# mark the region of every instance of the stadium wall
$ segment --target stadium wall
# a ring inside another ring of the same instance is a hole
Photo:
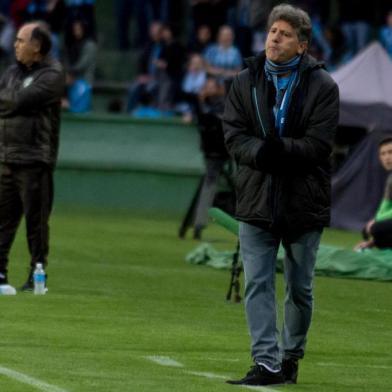
[[[127,116],[99,115],[63,115],[58,167],[55,174],[56,206],[60,205],[83,207],[117,208],[133,210],[144,213],[184,214],[194,193],[203,170],[203,161],[199,146],[198,134],[195,127],[185,125],[174,119],[160,120],[136,120]]]

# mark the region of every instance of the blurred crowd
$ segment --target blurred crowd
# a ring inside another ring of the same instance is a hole
[[[16,33],[20,26],[29,21],[41,21],[50,30],[52,38],[52,48],[51,55],[59,59],[64,63],[67,74],[67,82],[68,94],[64,97],[63,106],[69,107],[69,97],[77,98],[74,104],[75,111],[87,111],[91,104],[91,89],[95,73],[97,48],[96,39],[95,0],[0,0],[0,63],[3,68],[14,60],[13,47]],[[88,93],[80,94],[81,88]]]
[[[172,113],[182,113],[184,120],[189,121],[211,100],[223,99],[232,78],[244,65],[242,60],[263,50],[266,33],[267,16],[272,8],[278,2],[262,0],[190,0],[190,17],[185,42],[180,40],[180,32],[175,30],[176,25],[170,18],[170,0],[162,1],[151,1],[151,13],[146,12],[147,2],[135,0],[119,0],[118,41],[119,50],[127,50],[130,44],[128,35],[130,15],[135,12],[134,18],[140,34],[134,37],[134,45],[141,48],[138,75],[129,88],[126,111],[136,116],[159,116]],[[289,1],[306,10],[311,17],[313,26],[313,39],[309,51],[316,58],[324,61],[328,70],[333,71],[350,60],[372,40],[378,39],[392,58],[392,3],[376,0],[371,8],[368,2],[359,2],[354,0],[328,1]],[[145,26],[149,26],[149,33],[144,32]],[[211,79],[214,79],[215,88],[211,88],[212,84]]]
[[[202,107],[214,110],[208,102],[222,100],[233,76],[244,67],[243,59],[263,50],[267,17],[273,6],[283,1],[265,0],[186,0],[180,2],[171,0],[114,0],[113,7],[116,30],[116,44],[119,51],[136,50],[139,54],[137,77],[131,81],[123,110],[133,115],[151,117],[176,114],[181,114],[185,121],[191,121]],[[68,94],[63,107],[72,107],[76,112],[89,110],[97,60],[97,28],[95,18],[95,0],[0,0],[0,64],[6,64],[13,60],[13,45],[15,33],[20,25],[30,20],[43,20],[51,30],[54,44],[52,54],[62,60],[67,70]],[[376,0],[371,3],[352,0],[331,0],[327,1],[300,0],[288,2],[306,9],[313,20],[313,37],[310,53],[318,59],[323,60],[330,72],[347,62],[373,39],[378,39],[392,58],[392,5],[390,1]],[[179,3],[186,3],[186,22],[179,22]]]

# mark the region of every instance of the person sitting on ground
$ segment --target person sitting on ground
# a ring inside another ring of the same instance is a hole
[[[363,230],[363,234],[364,240],[355,246],[354,250],[361,251],[372,247],[385,248],[392,248],[392,137],[387,138],[382,140],[379,145],[379,157],[382,167],[389,172],[389,175],[386,183],[384,196],[374,218],[368,222]]]

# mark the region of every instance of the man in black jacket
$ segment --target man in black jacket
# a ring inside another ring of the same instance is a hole
[[[322,229],[329,223],[330,211],[330,180],[329,157],[338,119],[339,96],[337,86],[319,63],[306,53],[311,37],[311,24],[309,16],[302,10],[283,3],[273,9],[269,17],[265,52],[248,60],[248,67],[235,78],[226,101],[223,123],[226,145],[230,154],[238,166],[236,182],[237,200],[236,216],[240,221],[240,245],[245,274],[245,305],[252,343],[252,356],[255,364],[243,379],[228,382],[234,384],[262,385],[297,382],[298,360],[303,357],[308,329],[310,325],[312,309],[312,285],[314,266]],[[275,268],[277,253],[281,242],[285,250],[284,271],[286,286],[281,346],[276,337]]]
[[[53,171],[57,158],[59,138],[60,114],[60,102],[64,87],[64,74],[61,64],[47,56],[51,48],[50,33],[40,23],[30,23],[21,27],[17,34],[15,45],[15,54],[17,63],[6,70],[0,80],[0,284],[7,284],[7,268],[9,252],[18,226],[23,215],[25,216],[28,245],[31,257],[29,278],[21,289],[30,291],[33,287],[32,274],[37,262],[46,265],[48,252],[48,222],[53,200]]]

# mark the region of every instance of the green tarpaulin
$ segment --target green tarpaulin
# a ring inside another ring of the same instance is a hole
[[[360,253],[345,249],[332,246],[321,245],[318,253],[315,271],[316,275],[340,277],[376,280],[385,281],[392,281],[392,250],[367,250]],[[219,251],[215,249],[209,243],[203,243],[189,253],[186,257],[186,261],[192,264],[200,264],[222,269],[226,269],[231,268],[232,258],[234,251]],[[281,272],[284,253],[283,249],[279,249],[277,270]]]

